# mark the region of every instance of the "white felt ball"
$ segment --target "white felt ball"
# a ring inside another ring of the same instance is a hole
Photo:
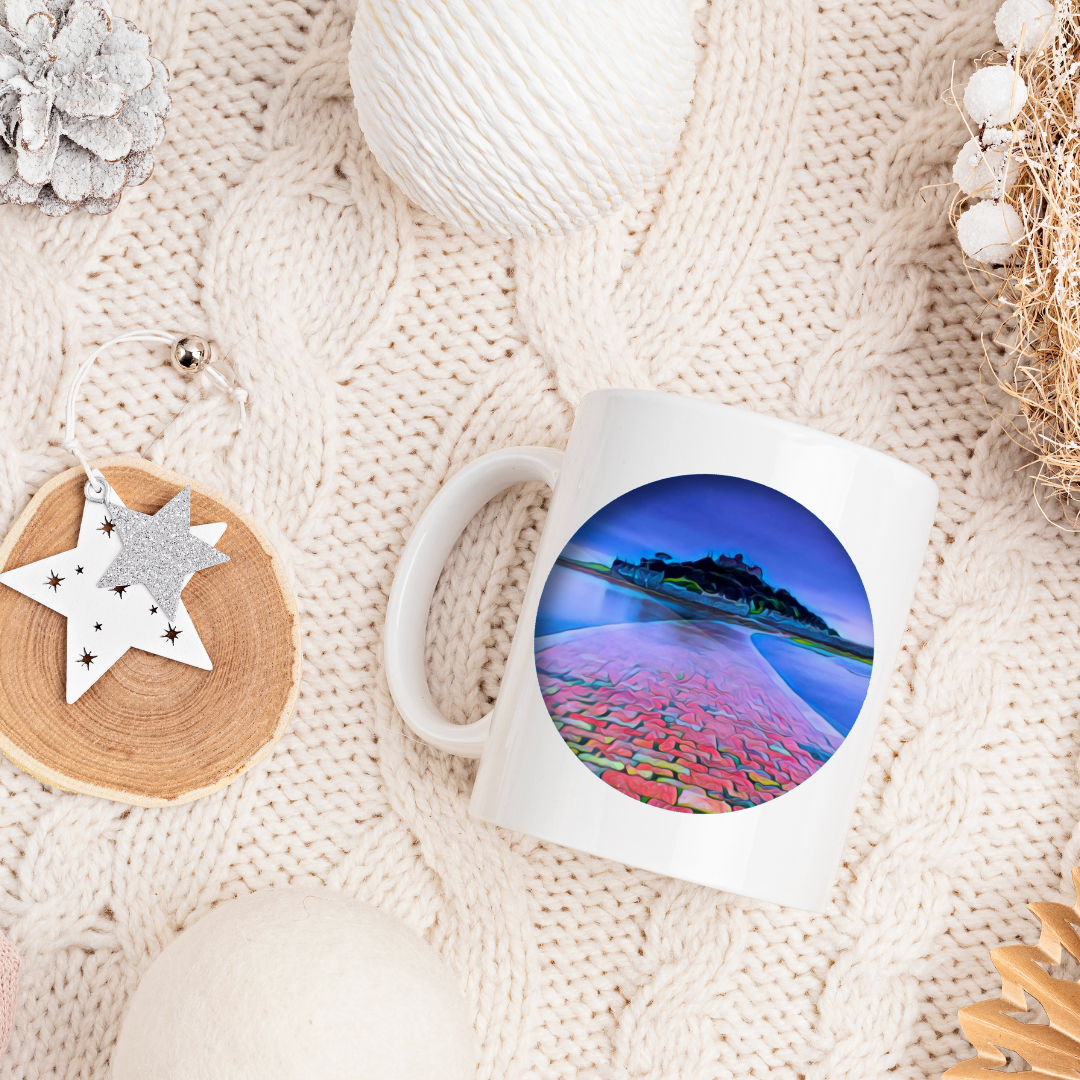
[[[1027,100],[1028,92],[1025,82],[1012,68],[1004,66],[993,66],[981,69],[972,76],[965,90],[964,105],[970,116],[980,125],[986,123],[997,125],[1010,122],[1018,115]]]
[[[1015,242],[1023,236],[1023,226],[1020,217],[1010,205],[983,201],[964,211],[957,223],[958,238],[964,252],[970,257],[986,265],[1001,265],[1012,256]]]
[[[1001,180],[1000,191],[1009,188],[1016,180],[1021,170],[1021,160],[1015,150],[1010,151],[993,147],[983,150],[977,137],[964,144],[959,153],[953,169],[953,180],[967,194],[975,193],[981,198],[996,198],[1001,194],[996,188],[997,182]]]
[[[995,17],[995,28],[1002,45],[1010,49],[1020,44],[1020,52],[1026,54],[1038,51],[1049,44],[1056,25],[1054,4],[1047,0],[1005,0]]]
[[[112,1080],[463,1080],[475,1070],[474,1037],[462,995],[435,952],[406,925],[376,909],[327,889],[295,886],[269,889],[222,904],[177,937],[147,969],[129,1008],[112,1059]]]
[[[359,0],[353,31],[350,71],[361,130],[380,165],[414,202],[458,228],[507,238],[556,235],[595,223],[641,193],[657,177],[676,148],[692,97],[696,52],[687,0],[381,0]]]

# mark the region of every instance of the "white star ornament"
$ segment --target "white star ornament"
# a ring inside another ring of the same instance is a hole
[[[77,548],[0,574],[0,582],[67,617],[66,701],[71,705],[132,647],[209,671],[213,666],[181,599],[177,599],[174,617],[168,618],[146,586],[135,583],[100,589],[97,584],[124,548],[113,512],[124,504],[109,487],[106,502],[85,501]],[[213,547],[227,528],[222,522],[190,527],[190,535]],[[185,587],[191,577],[191,572],[182,580]]]

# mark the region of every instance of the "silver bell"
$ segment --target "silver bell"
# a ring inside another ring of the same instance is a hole
[[[207,368],[214,361],[214,349],[212,343],[199,337],[187,336],[177,340],[173,346],[171,361],[173,367],[181,373],[189,375],[197,374]]]

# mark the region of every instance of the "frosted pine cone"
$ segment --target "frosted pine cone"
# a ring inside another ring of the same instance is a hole
[[[127,20],[112,17],[108,0],[0,0],[0,203],[34,204],[51,216],[60,216],[79,206],[92,214],[107,214],[119,204],[123,187],[143,184],[153,170],[153,150],[164,138],[164,118],[169,114],[168,73],[164,65],[150,54],[150,39]]]

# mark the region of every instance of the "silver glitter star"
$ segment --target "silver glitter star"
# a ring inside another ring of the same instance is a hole
[[[147,515],[110,502],[107,508],[110,518],[118,529],[122,543],[122,550],[96,585],[103,589],[142,584],[147,588],[168,619],[174,619],[182,588],[191,573],[228,561],[229,557],[191,534],[190,521],[190,487],[185,487],[154,515]]]

